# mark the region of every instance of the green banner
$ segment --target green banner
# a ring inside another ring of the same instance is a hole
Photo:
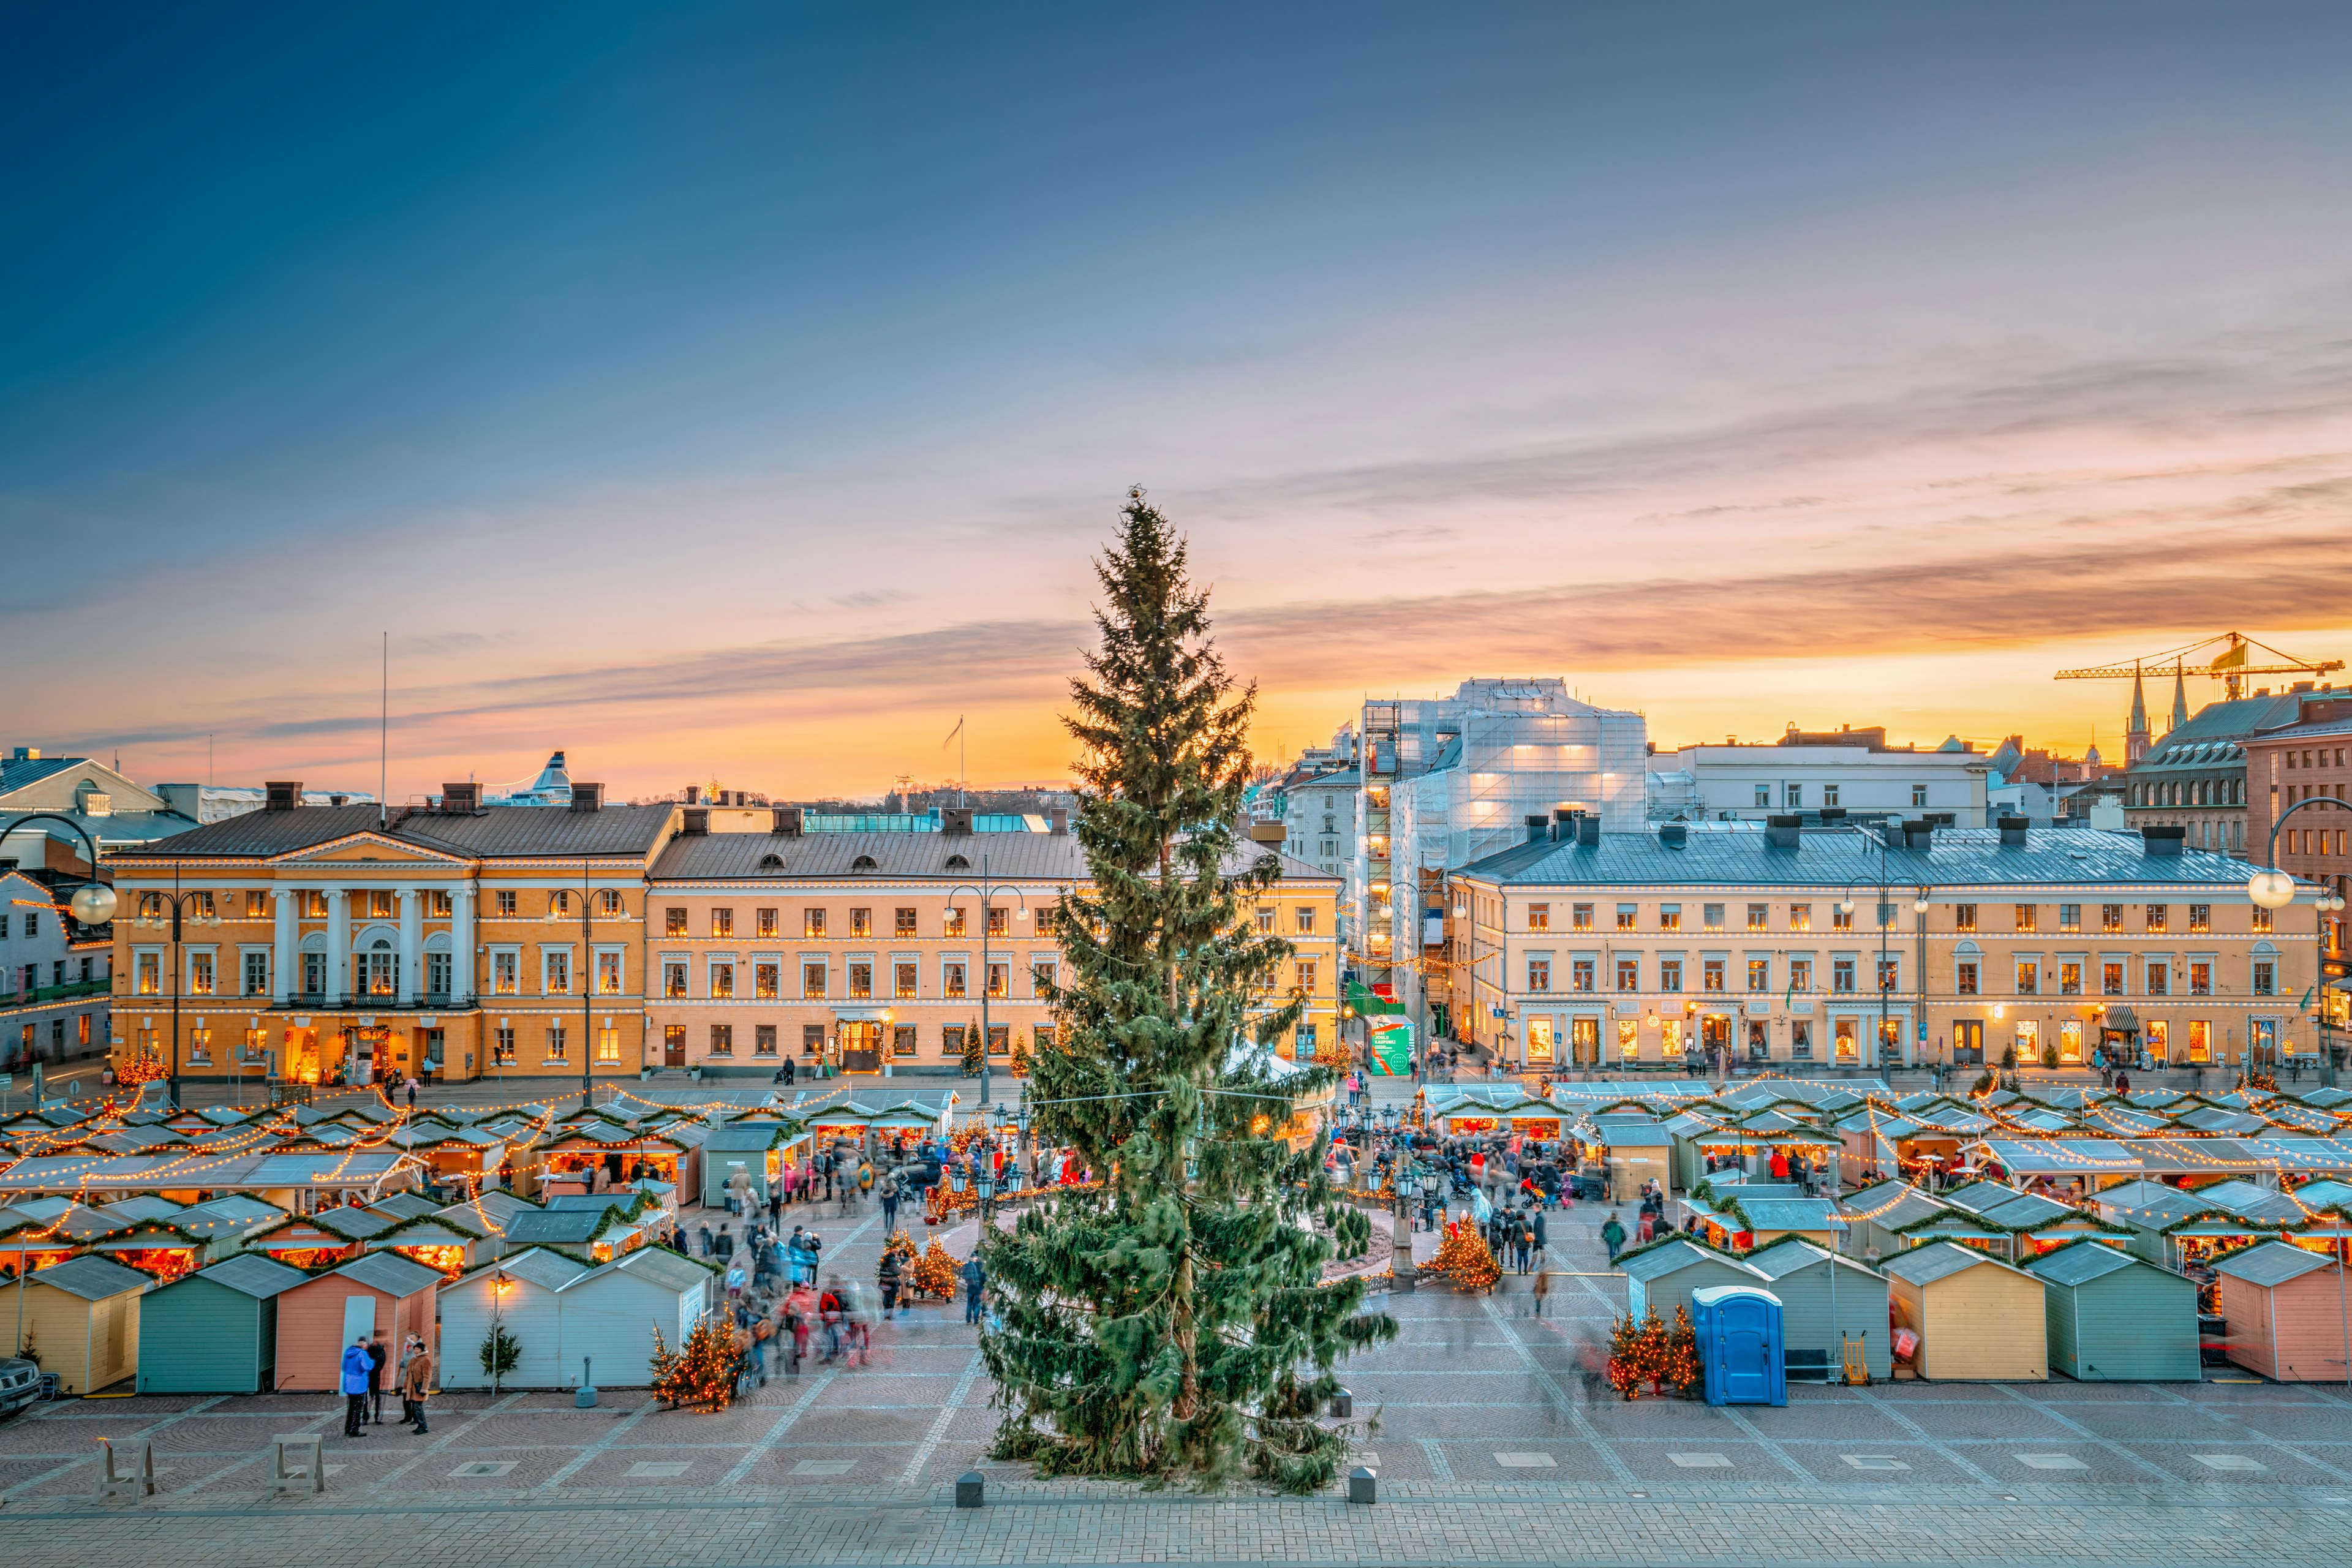
[[[1411,1072],[1413,1049],[1412,1028],[1409,1020],[1402,1017],[1375,1017],[1367,1020],[1368,1055],[1373,1068],[1391,1076],[1407,1076]]]

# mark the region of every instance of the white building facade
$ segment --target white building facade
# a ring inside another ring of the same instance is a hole
[[[1769,815],[1841,810],[1848,814],[1911,815],[1948,812],[1956,826],[1987,826],[1989,757],[1974,751],[1889,749],[1860,738],[1853,743],[1698,744],[1654,753],[1649,757],[1651,813],[1657,820],[1759,820]]]

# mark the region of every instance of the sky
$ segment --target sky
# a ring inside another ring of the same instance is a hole
[[[1258,684],[1263,754],[1322,743],[1367,696],[1433,695],[1475,675],[1560,675],[1587,700],[1643,711],[1659,746],[1848,724],[2116,751],[2128,684],[2050,678],[2240,629],[2303,657],[2352,656],[2352,9],[2337,5],[21,5],[0,11],[0,743],[120,759],[134,778],[375,788],[385,638],[390,795],[529,778],[552,748],[621,798],[711,782],[788,797],[882,793],[894,779],[1057,780],[1072,752],[1057,718],[1090,635],[1092,566],[1133,483],[1185,530],[1234,672]]]

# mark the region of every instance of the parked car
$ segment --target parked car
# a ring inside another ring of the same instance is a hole
[[[37,1363],[22,1358],[0,1358],[0,1417],[11,1415],[42,1397],[42,1378]]]

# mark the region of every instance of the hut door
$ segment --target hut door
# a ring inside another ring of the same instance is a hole
[[[361,1293],[346,1298],[343,1318],[342,1338],[336,1352],[336,1363],[340,1365],[341,1352],[362,1338],[373,1335],[376,1322],[376,1299],[371,1294]]]

